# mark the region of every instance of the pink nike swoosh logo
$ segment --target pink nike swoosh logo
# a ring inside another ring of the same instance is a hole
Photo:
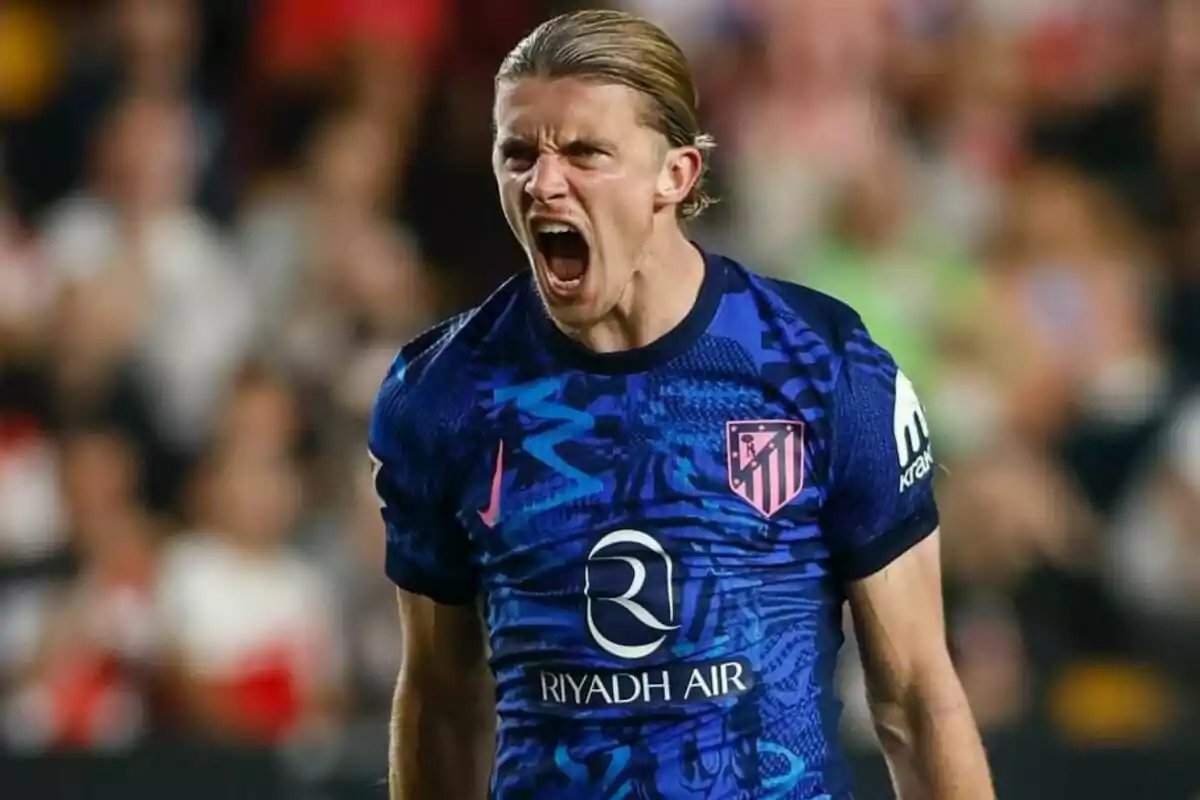
[[[498,520],[501,501],[501,489],[503,473],[503,455],[504,451],[503,440],[501,440],[498,447],[495,470],[493,475],[489,505],[485,509],[477,511],[482,522],[489,528],[493,528]]]

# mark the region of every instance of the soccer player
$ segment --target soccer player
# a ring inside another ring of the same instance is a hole
[[[590,11],[554,18],[517,44],[496,77],[494,166],[503,210],[531,265],[477,308],[430,330],[402,349],[381,387],[370,430],[370,448],[387,532],[386,571],[398,588],[404,652],[395,700],[390,776],[392,796],[401,800],[648,798],[850,798],[852,784],[837,739],[839,709],[833,677],[847,600],[859,634],[872,707],[896,788],[903,800],[986,800],[993,795],[985,755],[945,644],[928,425],[911,385],[849,307],[814,291],[764,277],[691,243],[682,224],[708,203],[701,181],[710,140],[699,130],[692,78],[677,46],[651,23],[617,12]]]

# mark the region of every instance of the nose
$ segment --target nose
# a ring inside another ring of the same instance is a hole
[[[550,154],[542,154],[528,175],[525,187],[526,192],[536,201],[543,204],[565,197],[568,192],[568,186],[565,169],[556,155]]]

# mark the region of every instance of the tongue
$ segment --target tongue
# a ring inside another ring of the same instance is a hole
[[[566,282],[574,281],[582,278],[586,269],[586,261],[582,258],[574,257],[550,256],[547,261],[550,270],[556,279]]]
[[[578,234],[553,234],[545,237],[544,253],[549,269],[556,279],[566,282],[578,280],[583,277],[587,267],[588,255],[587,245]]]

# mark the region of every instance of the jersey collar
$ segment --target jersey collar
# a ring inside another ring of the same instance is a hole
[[[531,308],[530,316],[535,333],[553,357],[565,366],[588,372],[604,374],[623,374],[644,372],[669,361],[686,352],[704,335],[716,314],[725,291],[726,268],[723,259],[702,249],[705,271],[699,294],[691,310],[676,326],[660,338],[645,346],[628,350],[604,353],[595,351],[566,335],[550,320],[531,280],[527,284]]]

